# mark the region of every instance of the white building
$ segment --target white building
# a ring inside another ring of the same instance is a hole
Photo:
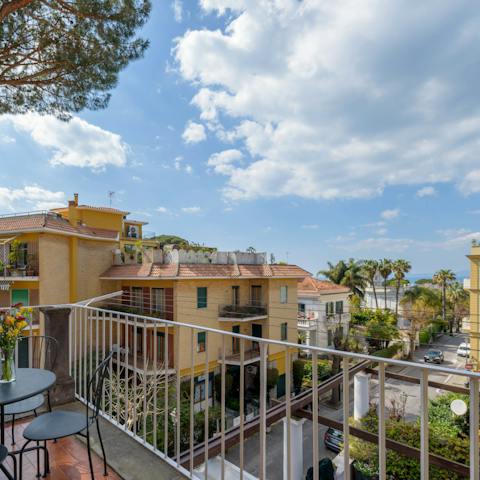
[[[298,284],[298,328],[303,344],[322,347],[332,347],[335,329],[340,326],[346,334],[350,318],[348,297],[351,293],[349,288],[327,281],[321,280],[311,277],[306,277]]]

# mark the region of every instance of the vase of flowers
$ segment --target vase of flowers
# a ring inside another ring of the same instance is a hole
[[[15,372],[14,353],[18,338],[22,335],[22,333],[28,326],[31,322],[32,314],[32,309],[24,306],[21,304],[17,304],[8,309],[0,311],[0,383],[7,383],[12,382],[16,379]]]

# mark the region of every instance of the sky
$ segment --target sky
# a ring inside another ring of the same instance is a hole
[[[121,74],[107,110],[82,112],[67,123],[33,114],[22,116],[0,116],[0,211],[5,213],[50,208],[63,204],[78,191],[81,203],[109,205],[109,192],[114,192],[111,205],[131,212],[131,216],[149,222],[148,231],[172,234],[224,250],[245,249],[251,246],[275,255],[275,259],[297,264],[314,273],[340,258],[405,258],[411,261],[414,274],[430,274],[443,267],[463,273],[469,268],[466,256],[472,239],[480,238],[480,113],[478,83],[480,76],[480,12],[474,1],[460,0],[455,2],[382,0],[188,0],[154,1],[151,18],[139,34],[151,41],[145,57],[129,65]]]

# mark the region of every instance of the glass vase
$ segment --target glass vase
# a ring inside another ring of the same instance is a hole
[[[2,351],[0,358],[0,383],[9,383],[15,381],[16,377],[14,357],[14,351]]]

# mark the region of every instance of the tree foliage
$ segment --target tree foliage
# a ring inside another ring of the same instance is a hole
[[[110,96],[109,91],[116,86],[119,73],[132,61],[142,57],[148,45],[148,41],[136,36],[136,32],[146,21],[150,12],[150,0],[13,0],[0,3],[0,114],[10,113],[15,114],[33,111],[45,114],[52,114],[67,120],[70,114],[86,109],[101,109],[107,106]]]
[[[347,261],[341,260],[335,264],[328,262],[328,269],[319,271],[317,275],[322,275],[335,284],[346,286],[351,290],[353,294],[363,297],[366,283],[365,278],[362,272],[362,263],[351,258]]]

